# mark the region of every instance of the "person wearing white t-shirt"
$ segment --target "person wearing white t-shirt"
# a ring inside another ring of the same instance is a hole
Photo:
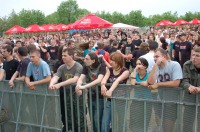
[[[155,63],[151,71],[147,80],[148,86],[149,84],[148,88],[152,90],[155,90],[159,88],[162,89],[163,87],[172,88],[177,88],[179,85],[182,78],[183,78],[182,69],[179,63],[174,61],[169,60],[169,57],[167,53],[168,52],[161,48],[159,48],[155,51],[154,56]],[[163,112],[165,116],[163,118],[161,122],[163,122],[163,126],[164,132],[172,132],[174,129],[175,124],[177,116],[177,106],[174,104],[170,103],[165,105],[165,108]],[[161,119],[161,113],[159,112],[157,112],[157,116]],[[157,106],[160,106],[156,109],[160,109],[162,107],[159,103]],[[158,95],[162,98],[163,95],[161,94]],[[172,98],[172,95],[175,94],[175,93],[170,93]],[[160,122],[159,124],[156,125],[160,125]],[[162,129],[161,127],[160,130]]]
[[[141,58],[145,58],[148,62],[149,65],[147,69],[147,72],[150,72],[152,69],[155,63],[154,58],[154,53],[157,48],[158,48],[158,43],[156,41],[150,40],[147,42],[149,45],[149,49],[150,51],[146,54],[139,57]]]

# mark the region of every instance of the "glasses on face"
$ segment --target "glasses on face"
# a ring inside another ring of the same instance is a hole
[[[200,58],[200,54],[192,54],[193,59],[194,57],[199,58]]]

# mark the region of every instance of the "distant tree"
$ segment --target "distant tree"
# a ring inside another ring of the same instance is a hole
[[[69,1],[64,1],[58,6],[57,11],[60,24],[61,23],[68,24],[74,22],[76,19],[76,14],[78,9],[78,5],[76,1],[77,0],[67,0]]]
[[[81,8],[77,9],[76,13],[75,17],[76,15],[75,20],[75,21],[78,20],[87,15],[90,13],[87,9],[79,9]]]
[[[32,24],[36,24],[41,25],[45,23],[45,17],[44,13],[43,13],[39,10],[28,10],[22,9],[19,13],[19,24],[23,26],[24,27],[26,27]]]
[[[186,15],[180,16],[180,19],[183,19],[187,21],[191,21],[193,19],[197,17],[197,15],[196,17],[197,13],[187,12],[184,14]]]
[[[170,11],[168,12],[164,12],[161,16],[162,19],[165,20],[169,20],[173,22],[174,22],[178,19],[178,15],[177,12],[176,12],[172,14],[172,12]]]
[[[125,22],[124,17],[125,16],[121,13],[115,11],[115,12],[112,13],[112,20],[110,20],[114,23],[124,23]]]
[[[14,26],[15,25],[19,25],[19,18],[15,11],[14,12],[14,8],[11,13],[9,15],[7,21],[7,26],[10,28]]]
[[[48,24],[58,24],[59,22],[59,17],[57,12],[55,12],[45,17],[45,22]]]
[[[100,11],[102,12],[96,12],[95,14],[100,17],[108,21],[112,22],[112,14],[108,13],[110,12]]]
[[[142,11],[140,10],[135,10],[137,11],[132,11],[128,14],[127,18],[128,17],[127,19],[128,23],[129,24],[137,26],[145,26],[145,22],[143,20],[146,18],[142,15]]]
[[[6,17],[2,17],[1,19],[0,17],[0,34],[7,30],[9,27],[7,23],[7,18]]]

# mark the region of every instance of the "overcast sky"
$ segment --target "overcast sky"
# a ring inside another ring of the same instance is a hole
[[[125,14],[129,13],[132,10],[141,10],[143,15],[147,16],[157,14],[162,14],[163,12],[170,11],[174,12],[177,11],[178,15],[183,15],[187,12],[189,11],[194,12],[200,12],[200,7],[199,9],[200,1],[200,0],[77,0],[80,9],[81,8],[86,9],[94,13],[98,11],[104,11],[112,13],[112,12],[116,11]],[[63,0],[0,0],[1,1],[0,12],[0,17],[7,16],[11,13],[12,9],[14,9],[18,14],[23,8],[26,9],[31,9],[40,10],[46,14],[44,15],[48,15],[56,11],[58,7]]]

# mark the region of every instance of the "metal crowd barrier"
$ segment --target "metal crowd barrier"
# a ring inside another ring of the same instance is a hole
[[[187,90],[183,90],[182,88],[160,88],[156,91],[151,91],[144,87],[140,86],[120,85],[114,92],[112,99],[112,128],[113,132],[200,132],[200,95],[193,95],[189,94]]]
[[[1,124],[0,132],[61,132],[62,130],[62,126],[60,110],[60,104],[59,91],[49,91],[48,89],[48,85],[41,85],[36,87],[36,90],[30,90],[26,87],[25,83],[19,82],[15,83],[15,87],[14,88],[10,88],[8,84],[8,81],[2,81],[4,82],[0,82],[0,110],[4,109],[8,115],[8,121],[5,121],[7,122]]]
[[[107,98],[100,98],[100,91],[99,86],[94,87],[87,90],[84,90],[81,96],[77,96],[75,92],[75,85],[70,85],[55,91],[49,91],[47,85],[38,86],[36,90],[29,90],[24,83],[17,82],[13,89],[9,88],[8,82],[0,82],[0,108],[6,109],[9,116],[8,121],[0,125],[1,127],[0,132],[61,132],[62,130],[68,132],[100,132],[102,123],[106,123],[101,119],[102,115],[102,108],[106,106]],[[123,85],[119,85],[113,93],[111,100],[111,122],[110,127],[113,132],[200,132],[199,124],[200,122],[199,95],[191,95],[186,91],[181,88],[160,88],[156,91],[151,91],[145,87],[139,86]]]

